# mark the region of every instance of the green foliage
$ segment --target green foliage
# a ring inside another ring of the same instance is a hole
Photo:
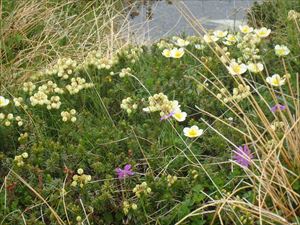
[[[14,174],[9,173],[11,169],[19,175],[51,205],[64,222],[70,221],[74,224],[84,219],[86,213],[91,224],[159,224],[170,225],[175,223],[200,207],[230,194],[241,181],[247,179],[242,169],[235,166],[228,162],[232,157],[232,149],[226,140],[207,126],[208,124],[238,146],[245,142],[241,133],[248,129],[217,99],[211,96],[220,92],[215,86],[219,78],[226,89],[232,90],[237,84],[229,76],[225,67],[209,48],[200,50],[191,45],[186,48],[202,61],[200,62],[187,53],[179,60],[162,56],[162,50],[154,45],[138,48],[134,61],[130,56],[133,46],[118,53],[118,61],[107,68],[98,68],[94,65],[80,67],[69,74],[73,78],[83,78],[94,85],[73,95],[65,90],[71,78],[61,79],[57,70],[52,73],[43,72],[32,79],[35,84],[40,85],[50,81],[65,89],[59,96],[62,103],[59,109],[48,109],[43,105],[32,105],[30,99],[34,94],[24,92],[21,87],[7,92],[24,99],[23,107],[6,106],[1,112],[17,115],[24,119],[24,126],[0,124],[0,155],[1,177],[7,176],[5,181],[1,178],[1,184],[5,182],[5,192],[0,190],[0,218],[5,218],[5,224],[22,223],[21,212],[28,224],[56,224],[56,220],[48,207]],[[177,100],[185,112],[189,115],[187,120],[180,123],[173,119],[160,121],[159,112],[147,113],[143,111],[149,96],[161,92],[166,94],[170,100]],[[272,65],[270,72],[284,73],[273,53],[263,50],[272,48],[276,37],[259,45],[266,64]],[[195,215],[187,219],[183,224],[201,225],[210,223],[221,224],[215,217],[216,206],[207,207],[209,213]],[[205,130],[204,134],[197,140],[186,139],[182,134],[183,127],[196,125]],[[125,179],[117,179],[116,168],[122,168],[127,164],[131,164],[135,174]],[[122,100],[130,96],[137,104],[138,108],[129,114],[120,107]],[[15,54],[14,48],[22,49],[24,36],[15,35],[6,44]],[[74,175],[80,176],[79,167],[83,170],[83,174],[92,176],[92,180],[82,185],[74,185]],[[243,211],[238,209],[233,213],[223,213],[225,224],[230,224],[233,216],[248,215]],[[76,121],[63,121],[61,111],[68,111],[76,109]],[[144,181],[151,190],[138,196],[134,194],[133,189]],[[256,197],[249,189],[243,190],[238,193],[244,199],[252,203],[256,201]],[[250,104],[243,101],[240,105],[257,124],[261,123],[250,110]],[[224,120],[231,126],[235,127],[241,132],[231,129],[225,124],[198,110],[195,106]],[[285,60],[291,71],[297,71],[299,64],[293,58]],[[25,151],[30,157],[23,157],[24,165],[19,166],[15,157],[23,154]],[[122,78],[119,75],[123,68],[130,68],[133,76],[128,75]],[[272,99],[265,87],[258,86],[267,101]],[[59,45],[64,46],[69,42],[66,36],[59,39]],[[233,57],[237,57],[240,53],[237,48],[230,46]],[[251,84],[255,85],[264,78],[257,75]],[[258,101],[266,111],[267,117],[271,117],[269,108]],[[178,179],[173,183],[168,180],[168,174]],[[300,185],[298,181],[293,184],[293,188],[297,191]],[[28,133],[28,137],[20,140],[20,134]],[[213,68],[214,77],[205,67]],[[292,55],[297,53],[296,47],[292,46]],[[261,98],[253,93],[254,98]],[[266,21],[273,20],[266,17]]]

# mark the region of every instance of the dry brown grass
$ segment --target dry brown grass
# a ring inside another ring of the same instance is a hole
[[[87,3],[82,3],[73,0],[65,1],[59,4],[51,4],[46,0],[17,0],[15,8],[11,14],[4,16],[4,10],[1,6],[1,44],[3,47],[0,52],[1,66],[1,86],[9,87],[15,85],[17,79],[19,83],[27,79],[34,73],[45,67],[49,64],[57,60],[58,57],[71,57],[76,59],[80,59],[92,49],[100,49],[104,52],[110,54],[126,43],[121,35],[123,31],[127,29],[126,15],[119,5],[119,0],[98,1],[94,0]],[[78,4],[82,4],[80,11],[73,12],[73,7],[78,8]],[[21,38],[21,43],[15,40]]]

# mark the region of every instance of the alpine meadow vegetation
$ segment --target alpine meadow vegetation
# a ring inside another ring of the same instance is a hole
[[[254,5],[248,16],[249,24],[240,26],[235,30],[206,30],[196,21],[187,8],[178,8],[198,34],[193,36],[182,35],[166,38],[147,45],[136,45],[125,40],[120,33],[127,28],[117,17],[125,18],[119,1],[81,3],[52,1],[48,5],[43,1],[20,1],[20,4],[1,3],[6,7],[1,19],[0,155],[0,224],[58,224],[62,225],[81,224],[159,224],[163,225],[250,224],[300,224],[300,107],[299,64],[300,16],[299,3],[294,5],[284,4],[285,0],[273,0],[278,17],[270,13],[269,1]],[[18,30],[11,27],[21,25]],[[48,23],[44,18],[50,15]],[[22,21],[15,23],[17,17]]]

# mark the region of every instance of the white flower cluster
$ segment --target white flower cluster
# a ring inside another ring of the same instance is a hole
[[[240,43],[237,44],[237,46],[241,51],[243,53],[243,57],[245,60],[249,60],[254,61],[258,60],[261,58],[259,54],[259,50],[257,47],[257,45],[261,42],[261,38],[257,35],[254,33],[248,33],[242,37],[240,38],[242,39]]]
[[[121,51],[122,53],[123,54],[124,54],[127,59],[129,59],[131,63],[135,63],[138,59],[141,54],[143,53],[143,49],[140,47],[130,47],[126,49]]]
[[[121,104],[120,107],[125,110],[126,110],[127,113],[130,114],[137,109],[138,105],[135,103],[131,97],[126,97],[128,98],[123,99]]]
[[[155,112],[160,111],[160,116],[164,116],[168,115],[172,112],[181,107],[180,106],[178,102],[179,101],[173,100],[175,101],[170,101],[167,96],[162,93],[160,93],[149,97],[148,100],[149,106],[143,109],[143,111],[148,112]]]
[[[167,177],[168,187],[171,187],[177,180],[177,176],[168,175]]]
[[[47,83],[43,84],[42,85],[38,87],[38,91],[32,95],[29,99],[32,106],[41,105],[46,105],[46,106],[48,110],[55,109],[59,109],[61,105],[60,98],[57,94],[62,94],[64,93],[63,89],[58,87],[58,85],[52,81],[47,81]],[[15,98],[14,101],[16,106],[19,106],[25,101],[21,98]],[[48,94],[56,94],[56,95],[50,97],[50,100]]]
[[[25,92],[29,92],[27,93],[32,94],[32,92],[36,89],[36,85],[31,82],[25,82],[23,85],[23,91]]]
[[[71,184],[71,186],[76,187],[79,183],[79,185],[81,188],[90,181],[91,181],[91,176],[89,175],[84,174],[84,170],[81,168],[80,167],[77,171],[77,175],[76,173],[73,177],[73,180]]]
[[[15,156],[14,160],[16,163],[18,167],[20,167],[24,165],[24,159],[27,159],[28,158],[28,154],[29,153],[25,152],[20,155]]]
[[[223,97],[223,102],[226,103],[230,101],[236,100],[239,101],[245,98],[250,95],[250,86],[247,85],[245,86],[239,83],[238,88],[234,88],[232,92],[232,95],[230,96],[226,95],[227,91],[225,88],[220,89],[221,93],[220,92],[217,96],[217,98],[222,99]]]
[[[224,46],[226,47],[221,47],[217,45],[216,47],[215,45],[216,54],[217,52],[220,57],[220,59],[224,64],[228,63],[228,61],[230,57],[231,54],[230,53],[228,50],[228,47]]]
[[[65,80],[69,78],[69,76],[73,74],[75,71],[77,67],[77,63],[76,61],[71,59],[72,58],[59,58],[57,62],[53,67],[52,69],[47,69],[46,72],[47,75],[52,75],[57,74],[58,77]]]
[[[12,122],[16,121],[18,126],[20,127],[23,126],[23,121],[21,117],[19,116],[13,117],[15,116],[11,113],[10,113],[6,115],[4,113],[0,113],[0,122],[2,121],[5,127],[6,126],[11,126]]]
[[[107,70],[111,69],[114,65],[118,63],[118,59],[116,56],[108,57],[103,57],[100,51],[96,51],[94,50],[89,53],[85,59],[84,63],[82,64],[87,66],[92,65],[96,67],[98,68],[96,69],[107,69]]]
[[[28,106],[24,104],[24,99],[21,97],[17,97],[19,98],[15,98],[13,99],[15,107],[20,107],[21,106],[26,109],[27,107]]]
[[[73,95],[79,93],[82,89],[86,89],[90,88],[94,86],[93,83],[87,83],[85,79],[80,77],[75,77],[77,78],[72,78],[70,84],[66,85],[66,89],[68,90],[71,95]]]
[[[133,192],[135,193],[136,197],[140,198],[142,194],[143,194],[147,195],[151,193],[151,191],[152,191],[150,187],[149,188],[146,182],[142,182],[142,184],[138,184],[134,187]]]
[[[280,121],[276,121],[272,122],[271,126],[270,126],[273,131],[275,131],[279,129],[283,129],[285,125],[284,126],[284,122]]]
[[[74,109],[70,110],[69,112],[67,111],[62,111],[61,113],[62,121],[65,122],[69,121],[74,122],[76,122],[77,119],[75,115],[76,115],[76,110]]]
[[[37,92],[33,95],[30,97],[30,101],[32,106],[41,105],[45,105],[49,104],[48,95],[46,94],[42,91],[39,91]]]
[[[19,142],[21,142],[27,139],[29,136],[27,132],[23,133],[21,133],[18,139]]]
[[[64,92],[62,88],[59,88],[57,84],[52,81],[48,81],[47,83],[42,85],[38,87],[38,91],[43,92],[46,94],[55,93],[59,94],[63,94]]]
[[[170,49],[174,47],[175,46],[171,43],[169,43],[165,40],[162,40],[160,41],[156,44],[159,49]]]
[[[199,43],[203,44],[204,43],[202,39],[201,38],[201,37],[193,35],[189,36],[185,39],[188,41],[192,44],[196,44]]]
[[[55,109],[59,109],[62,103],[61,104],[60,97],[58,96],[52,96],[48,102],[47,103],[47,108],[48,110]]]
[[[128,68],[123,68],[119,74],[120,77],[123,78],[126,76],[132,75],[131,74],[132,71],[131,68],[127,67]]]
[[[134,203],[130,204],[128,201],[124,201],[123,204],[123,211],[125,215],[127,215],[129,211],[130,208],[134,210],[138,209],[137,208],[137,205]]]
[[[290,10],[288,13],[288,18],[287,16],[288,20],[292,21],[295,20],[299,20],[300,18],[300,13],[294,10]]]

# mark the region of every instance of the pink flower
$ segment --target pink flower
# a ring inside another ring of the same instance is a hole
[[[116,167],[116,172],[118,176],[119,179],[123,179],[129,176],[135,175],[134,174],[134,172],[132,172],[132,166],[130,164],[126,164],[124,168],[125,169],[117,168]]]
[[[174,112],[169,113],[168,115],[164,115],[164,116],[160,118],[160,121],[165,120],[171,117],[176,113]]]
[[[286,106],[285,105],[277,104],[275,105],[271,108],[271,110],[272,112],[281,111],[286,109]]]
[[[239,146],[235,152],[234,150],[234,154],[233,158],[236,162],[242,166],[247,167],[249,167],[250,164],[253,157],[253,156],[250,150],[247,145],[243,145],[245,146]]]

